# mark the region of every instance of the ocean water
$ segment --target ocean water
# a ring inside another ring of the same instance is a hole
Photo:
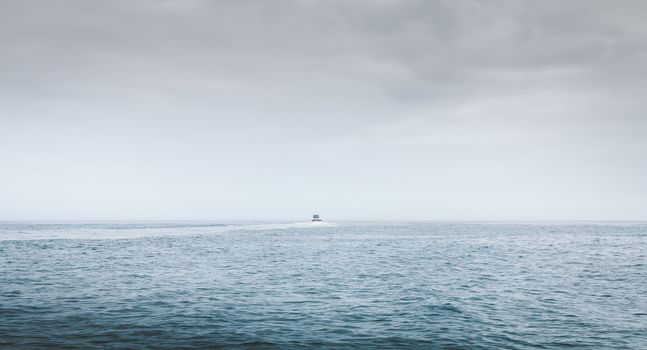
[[[647,223],[340,223],[330,224],[177,222],[173,223],[4,223],[0,223],[0,349],[291,349],[557,349],[570,348],[647,349]]]

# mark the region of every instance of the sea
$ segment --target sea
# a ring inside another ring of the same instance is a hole
[[[0,222],[0,349],[568,349],[647,349],[647,222],[334,222],[321,224],[282,222]]]

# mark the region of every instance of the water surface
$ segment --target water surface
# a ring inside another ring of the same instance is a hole
[[[318,348],[478,349],[647,348],[647,223],[340,223],[317,226],[286,223],[127,223],[6,223],[0,223],[0,349],[102,349],[106,348],[151,349],[255,348],[262,349]]]

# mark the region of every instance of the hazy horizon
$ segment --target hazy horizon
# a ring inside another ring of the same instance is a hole
[[[139,221],[212,220],[306,220],[317,211],[325,220],[518,221],[647,221],[647,23],[647,1],[546,1],[278,1],[211,2],[198,0],[124,1],[0,1],[0,220],[135,220]]]

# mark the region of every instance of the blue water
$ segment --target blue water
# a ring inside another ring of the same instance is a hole
[[[272,223],[175,223],[0,223],[0,349],[203,349],[207,348],[274,349],[394,348],[399,349],[542,349],[587,348],[647,349],[647,223],[342,223],[323,225]]]

